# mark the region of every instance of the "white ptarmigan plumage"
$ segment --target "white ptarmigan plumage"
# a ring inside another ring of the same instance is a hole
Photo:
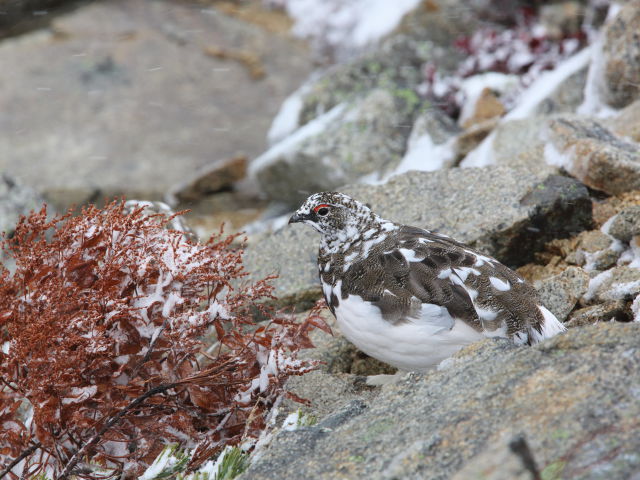
[[[382,219],[366,206],[341,193],[325,192],[311,195],[290,219],[289,223],[301,222],[310,225],[322,234],[317,263],[324,296],[344,335],[360,349],[375,358],[407,371],[423,371],[433,367],[466,345],[487,337],[506,337],[518,344],[533,344],[562,332],[565,328],[550,311],[540,304],[536,291],[516,273],[496,260],[444,235]]]

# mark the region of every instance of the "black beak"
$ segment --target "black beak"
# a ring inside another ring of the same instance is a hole
[[[288,224],[297,223],[303,221],[304,219],[302,216],[298,215],[297,211],[289,220]]]

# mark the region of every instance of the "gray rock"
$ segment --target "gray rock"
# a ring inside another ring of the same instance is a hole
[[[548,130],[549,140],[562,158],[563,165],[569,173],[591,188],[598,189],[613,195],[640,188],[640,150],[637,145],[622,140],[594,120],[571,116],[554,118],[550,121]]]
[[[613,238],[599,230],[592,230],[579,233],[575,249],[567,254],[566,259],[567,263],[581,266],[590,271],[599,271],[608,269],[615,265],[621,253],[620,248],[614,248],[613,242]]]
[[[545,162],[544,151],[544,140],[542,134],[546,121],[544,117],[535,116],[523,119],[509,120],[500,123],[496,128],[493,142],[494,162],[498,165],[521,166],[535,170],[540,169],[557,172],[558,168],[550,166]]]
[[[602,80],[599,84],[602,90],[603,97],[608,104],[616,108],[623,108],[640,97],[640,35],[640,1],[634,0],[624,5],[616,17],[604,27],[603,62]]]
[[[591,204],[586,188],[573,179],[551,175],[541,171],[496,166],[480,169],[451,169],[432,172],[410,172],[393,178],[383,185],[353,185],[339,189],[368,204],[383,217],[397,222],[440,231],[469,244],[513,266],[526,264],[547,240],[581,231],[591,223]],[[287,227],[247,246],[244,264],[255,280],[275,273],[280,276],[275,282],[275,293],[283,304],[298,304],[308,309],[310,301],[320,296],[316,259],[319,238],[315,231],[300,224]]]
[[[519,435],[508,440],[504,439],[490,445],[481,453],[475,457],[453,476],[451,480],[466,480],[476,478],[484,480],[540,480],[539,471],[532,453],[524,435]]]
[[[419,103],[408,102],[403,98],[394,97],[391,91],[375,89],[363,98],[349,105],[342,105],[309,123],[290,136],[275,145],[251,164],[250,174],[256,177],[263,191],[272,199],[284,202],[295,207],[312,192],[331,190],[347,183],[356,181],[367,174],[375,174],[377,178],[394,167],[402,159],[410,129],[397,126],[410,124],[413,114]]]
[[[587,69],[586,67],[570,76],[564,81],[546,98],[537,107],[535,113],[538,115],[545,115],[574,112],[584,101],[584,92],[587,76]],[[556,5],[547,5],[547,7],[552,7]]]
[[[442,71],[452,71],[464,56],[458,49],[452,47],[455,40],[488,23],[482,21],[477,14],[475,5],[470,6],[457,0],[442,0],[434,7],[427,4],[421,5],[405,16],[395,33],[371,51],[345,64],[339,64],[329,69],[313,83],[303,97],[299,124],[303,125],[341,103],[349,102],[375,88],[395,89],[397,94],[417,98],[416,89],[424,80],[423,66],[426,61],[434,62]],[[494,24],[497,30],[504,28]]]
[[[624,242],[629,242],[632,237],[640,234],[640,205],[634,205],[626,208],[618,213],[612,221],[609,227],[608,233],[612,236]]]
[[[79,1],[67,0],[6,0],[1,4],[2,12],[0,16],[0,36],[11,35],[18,34],[28,29],[44,24],[49,21],[55,9],[65,4],[73,6]]]
[[[589,276],[587,272],[577,267],[569,267],[562,273],[535,283],[535,286],[540,296],[541,303],[545,306],[562,322],[566,319],[579,300],[587,290],[589,283]]]
[[[606,120],[607,126],[617,135],[624,138],[627,138],[640,144],[640,100],[636,100],[613,117]]]
[[[593,324],[599,322],[605,322],[613,320],[623,321],[629,319],[629,313],[625,302],[621,300],[609,301],[600,304],[583,307],[572,312],[564,325],[569,328],[578,327]]]
[[[68,14],[56,17],[51,30],[35,32],[0,43],[0,65],[13,65],[2,77],[3,94],[0,98],[0,121],[4,135],[0,135],[0,168],[36,188],[60,206],[122,194],[135,198],[160,199],[171,186],[190,177],[195,170],[218,158],[230,158],[241,152],[251,157],[263,152],[268,127],[281,102],[308,74],[312,67],[306,48],[293,40],[231,17],[211,7],[192,8],[183,2],[133,0],[113,0],[106,2],[91,2]],[[265,75],[260,81],[253,78],[248,64],[237,57],[222,59],[206,54],[209,47],[231,52],[251,52],[261,62]]]
[[[4,232],[8,235],[12,235],[15,227],[20,217],[24,215],[28,215],[31,211],[38,211],[44,205],[45,201],[35,190],[25,185],[19,183],[10,176],[3,173],[0,177],[0,232]],[[49,213],[55,213],[49,209]]]
[[[304,399],[309,401],[309,405],[304,408],[304,412],[317,418],[323,418],[339,410],[353,401],[360,402],[371,402],[380,391],[367,387],[362,377],[350,374],[340,373],[329,374],[321,371],[315,371],[302,376],[290,377],[287,383],[286,389]],[[281,410],[288,412],[295,411],[302,406],[298,403],[286,399]]]
[[[410,144],[425,134],[429,134],[434,144],[439,145],[444,143],[456,134],[460,133],[460,129],[452,119],[441,110],[435,107],[430,107],[423,111],[416,117],[408,140]]]
[[[269,448],[239,479],[305,478],[310,480],[341,478],[398,479],[446,479],[452,476],[489,447],[523,434],[542,478],[608,479],[627,478],[640,468],[640,437],[637,432],[637,420],[640,413],[640,376],[628,374],[640,369],[640,324],[603,323],[569,331],[534,347],[518,347],[505,340],[485,340],[460,351],[447,369],[422,376],[410,374],[397,383],[384,386],[375,400],[364,404],[356,401],[314,426],[278,434]]]

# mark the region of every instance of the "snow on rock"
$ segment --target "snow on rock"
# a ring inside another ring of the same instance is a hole
[[[311,83],[314,77],[314,75],[308,82],[304,84],[284,101],[273,120],[269,131],[267,135],[268,142],[271,146],[279,142],[295,131],[299,126],[300,115],[302,111],[304,104],[303,100],[305,95],[309,92]]]
[[[495,162],[493,148],[493,144],[496,137],[495,130],[490,134],[473,150],[467,154],[460,164],[460,167],[466,168],[475,167],[482,167],[491,165]]]
[[[411,170],[426,171],[434,171],[452,164],[455,159],[455,151],[453,147],[455,140],[453,139],[439,145],[435,144],[429,133],[425,133],[416,139],[411,139],[406,153],[401,161],[395,169],[385,178],[387,179]]]
[[[506,74],[498,72],[487,72],[480,74],[474,75],[465,79],[461,83],[460,90],[465,99],[462,104],[460,116],[458,122],[461,126],[473,115],[476,104],[481,95],[482,91],[486,88],[499,93],[503,94],[516,88],[518,84],[518,75]]]
[[[587,66],[592,54],[592,49],[587,47],[558,65],[555,69],[542,72],[528,88],[522,92],[513,109],[503,117],[502,122],[526,118],[532,115],[543,100],[547,98],[561,83],[581,69]],[[460,164],[461,167],[481,167],[491,165],[495,162],[493,151],[493,145],[495,138],[495,131],[488,136],[473,150],[466,156]],[[559,157],[550,151],[547,160],[550,164],[560,161]]]
[[[300,417],[300,412],[299,410],[289,414],[284,420],[282,425],[282,429],[286,431],[293,431],[297,429],[299,425]]]
[[[339,104],[326,113],[321,115],[289,135],[281,141],[277,143],[253,161],[249,168],[249,175],[255,176],[256,172],[268,165],[277,159],[286,156],[295,152],[297,146],[306,140],[322,132],[345,111],[346,104]]]
[[[546,142],[544,148],[544,159],[547,164],[561,168],[567,169],[571,163],[571,156],[565,153],[560,152],[551,142]]]
[[[522,93],[513,109],[505,116],[505,120],[521,119],[530,116],[542,101],[546,98],[563,82],[568,78],[583,68],[587,66],[592,56],[592,47],[587,47],[559,64],[555,69],[542,72],[532,84]]]
[[[293,33],[303,38],[310,38],[319,50],[333,50],[338,58],[345,58],[382,38],[393,31],[406,13],[414,9],[420,4],[420,0],[352,0],[348,2],[341,0],[282,0],[277,3],[285,7],[288,14],[294,21]]]

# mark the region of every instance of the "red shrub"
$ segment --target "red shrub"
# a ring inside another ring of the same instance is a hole
[[[140,207],[128,215],[122,203],[113,203],[101,210],[94,207],[85,208],[79,216],[66,215],[47,222],[45,209],[20,220],[13,237],[3,243],[16,262],[16,272],[11,274],[2,267],[0,293],[0,403],[0,469],[5,469],[17,458],[25,458],[12,469],[14,479],[26,468],[29,476],[42,472],[57,479],[72,475],[96,478],[85,462],[97,463],[130,477],[143,471],[168,441],[196,449],[190,463],[193,469],[224,446],[257,437],[264,425],[266,414],[281,393],[285,378],[308,371],[314,366],[296,359],[296,350],[310,345],[306,331],[312,326],[327,328],[312,316],[301,326],[286,318],[274,318],[273,313],[256,302],[270,297],[272,289],[266,279],[251,285],[242,283],[241,251],[230,248],[233,238],[216,238],[203,245],[186,238],[182,232],[166,229],[169,218],[144,215]],[[217,343],[203,354],[202,335],[213,334]],[[256,328],[252,316],[259,311],[271,321]]]

